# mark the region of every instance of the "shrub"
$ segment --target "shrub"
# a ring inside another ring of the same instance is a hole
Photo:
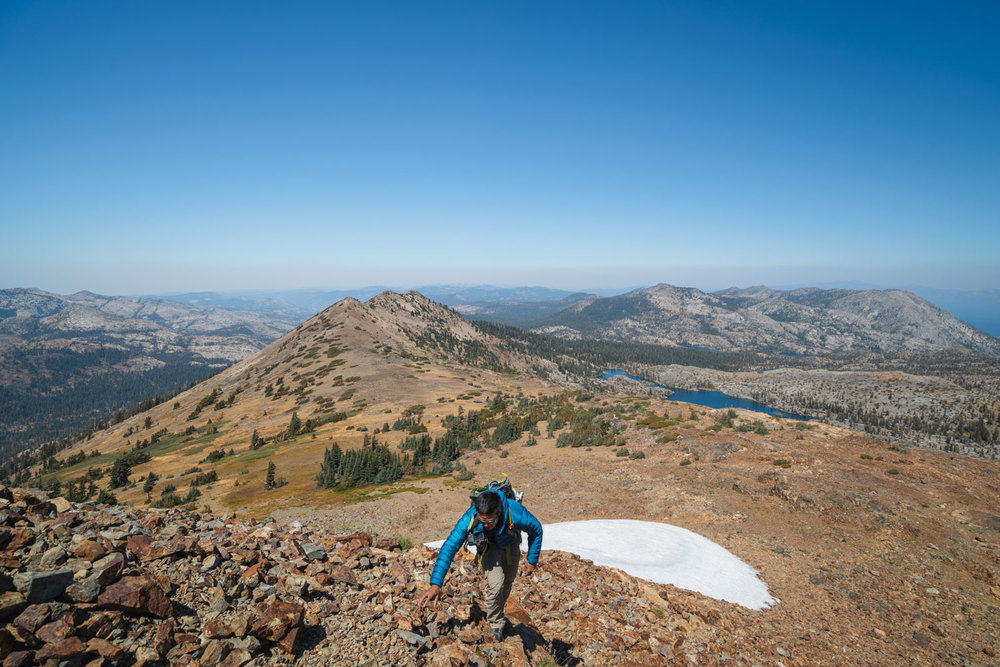
[[[640,451],[635,451],[635,452],[630,453],[629,458],[633,460],[642,459],[646,458],[644,452]]]
[[[792,464],[791,460],[783,459],[775,459],[772,464],[786,469],[791,468]]]
[[[617,457],[625,457],[629,456],[629,451],[627,448],[623,447],[619,449],[615,451]]]
[[[680,463],[681,466],[685,466],[693,464],[692,463],[691,459],[685,458]]]

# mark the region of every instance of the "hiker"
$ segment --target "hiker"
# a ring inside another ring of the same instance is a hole
[[[504,613],[504,607],[517,572],[520,558],[520,530],[528,533],[528,550],[523,574],[530,575],[536,567],[541,549],[542,525],[519,501],[507,497],[504,492],[488,488],[473,497],[473,503],[458,521],[440,550],[430,581],[430,588],[420,597],[419,604],[421,608],[438,599],[441,586],[457,551],[467,542],[477,547],[479,565],[486,575],[485,598],[487,617],[493,636],[501,641],[509,626]]]

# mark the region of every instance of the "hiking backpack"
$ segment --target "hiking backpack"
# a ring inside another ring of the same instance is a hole
[[[474,502],[475,498],[486,491],[501,493],[508,498],[521,502],[524,494],[513,487],[507,475],[505,473],[502,481],[491,481],[485,486],[474,488],[470,493],[470,500]],[[478,547],[485,545],[486,540],[485,533],[474,534],[473,530],[479,521],[475,511],[466,530],[466,545]],[[507,511],[507,525],[504,531],[514,531],[511,512]]]

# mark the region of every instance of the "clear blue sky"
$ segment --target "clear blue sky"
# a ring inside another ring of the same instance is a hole
[[[671,284],[705,288],[854,281],[961,288],[1000,287],[1000,3],[990,0],[922,1],[540,2],[50,2],[3,0],[0,11],[0,287],[35,287],[63,293],[85,289],[108,294],[454,282],[582,288]]]

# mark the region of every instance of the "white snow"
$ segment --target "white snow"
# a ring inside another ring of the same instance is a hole
[[[617,568],[633,576],[656,583],[672,585],[757,610],[771,606],[779,601],[770,595],[766,583],[757,577],[757,571],[715,542],[686,529],[662,523],[632,520],[587,520],[543,525],[543,553],[540,563],[544,569],[544,550],[550,549],[570,552],[599,565]],[[425,545],[439,549],[443,540]],[[527,536],[522,540],[522,550],[527,551]]]

